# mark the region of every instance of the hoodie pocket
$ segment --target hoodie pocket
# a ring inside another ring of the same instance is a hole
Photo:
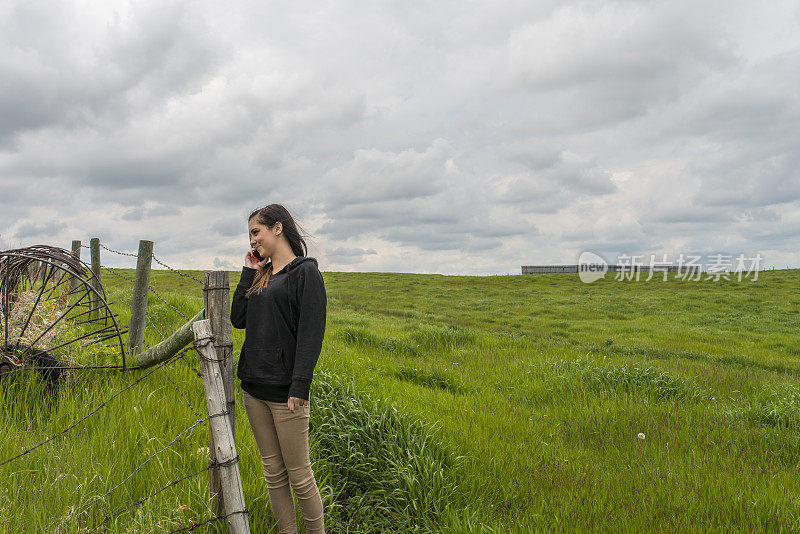
[[[253,349],[247,348],[244,358],[240,358],[238,374],[241,379],[251,382],[260,382],[266,380],[273,380],[285,378],[288,372],[284,363],[281,348]]]

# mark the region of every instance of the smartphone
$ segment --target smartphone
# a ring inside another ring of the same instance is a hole
[[[260,255],[256,249],[252,249],[251,252],[254,257],[260,262],[264,260],[264,258]]]

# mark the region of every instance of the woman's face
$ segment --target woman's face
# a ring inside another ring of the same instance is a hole
[[[282,229],[282,225],[278,222],[271,228],[261,224],[257,221],[257,217],[253,217],[249,222],[249,228],[250,244],[252,248],[256,249],[263,258],[270,258],[279,239],[278,235]]]

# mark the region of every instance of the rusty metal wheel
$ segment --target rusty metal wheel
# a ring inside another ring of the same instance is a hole
[[[64,368],[125,368],[124,332],[120,330],[116,315],[111,309],[104,290],[91,269],[64,249],[42,245],[19,249],[0,251],[0,366],[7,368],[53,368],[52,361],[42,365],[44,353],[62,363]]]
[[[0,354],[0,376],[11,371],[15,368],[15,362],[9,358],[2,354]]]

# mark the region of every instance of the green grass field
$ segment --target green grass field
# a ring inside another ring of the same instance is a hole
[[[328,532],[751,531],[800,531],[800,339],[797,334],[800,293],[797,269],[760,273],[758,281],[618,282],[608,279],[586,286],[574,275],[478,277],[367,273],[324,273],[329,301],[327,332],[312,389],[312,460],[326,507]],[[91,502],[133,472],[146,458],[167,445],[198,418],[170,381],[177,383],[198,413],[206,415],[201,382],[185,362],[177,360],[133,387],[74,430],[16,461],[0,466],[1,532],[88,532],[107,515],[124,508],[174,480],[206,467],[207,430],[200,425],[145,465],[105,499]],[[36,380],[0,380],[0,462],[54,434],[147,371],[77,373],[55,394],[46,393]],[[100,532],[162,532],[211,518],[206,472],[163,492],[106,523]],[[237,388],[237,433],[245,493],[254,532],[276,532],[256,451]],[[188,316],[202,307],[202,289],[195,282],[156,270],[151,285]],[[171,333],[182,320],[160,301],[151,298],[151,314],[158,328]],[[130,284],[105,274],[106,290],[119,301],[130,301]],[[195,531],[225,532],[224,525],[212,524]],[[241,346],[244,331],[234,331],[235,351]],[[127,308],[117,304],[122,323],[129,321]],[[161,340],[158,334],[149,328],[148,344]],[[239,275],[231,273],[232,289]]]

